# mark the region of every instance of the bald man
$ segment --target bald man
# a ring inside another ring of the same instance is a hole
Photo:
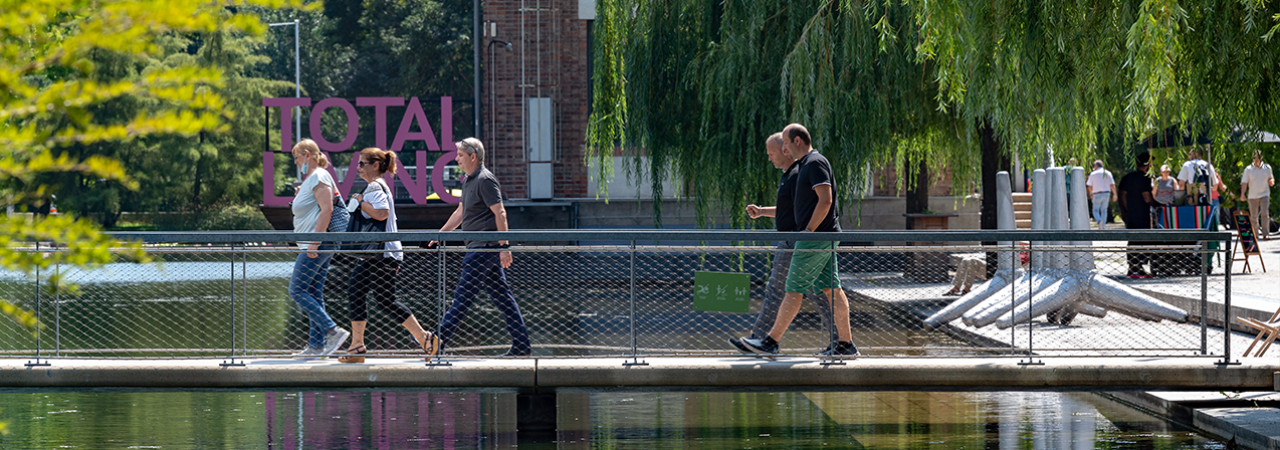
[[[799,311],[802,295],[819,289],[831,303],[838,340],[835,345],[820,353],[819,356],[844,357],[858,356],[858,351],[851,338],[848,300],[839,283],[834,250],[839,242],[807,240],[801,240],[796,243],[796,250],[829,250],[824,251],[796,253],[792,258],[785,289],[786,293],[780,306],[777,320],[768,335],[758,339],[746,338],[741,341],[752,352],[763,355],[776,355],[783,335]],[[783,129],[784,148],[800,165],[793,200],[796,223],[803,228],[799,232],[839,232],[838,216],[835,206],[835,182],[830,164],[825,157],[813,149],[811,137],[806,128],[799,124],[792,124]]]

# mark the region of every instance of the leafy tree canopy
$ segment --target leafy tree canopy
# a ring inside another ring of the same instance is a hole
[[[214,61],[192,59],[151,66],[147,71],[123,70],[121,66],[165,55],[175,36],[233,34],[258,35],[264,30],[256,16],[235,13],[236,7],[250,5],[273,8],[302,6],[299,2],[287,0],[246,0],[222,3],[188,0],[1,0],[0,9],[0,103],[0,197],[20,209],[45,204],[51,187],[43,182],[49,174],[71,172],[116,183],[127,189],[137,189],[139,182],[123,170],[119,160],[99,155],[80,157],[62,151],[71,146],[88,146],[137,141],[160,135],[191,136],[224,130],[228,121],[227,102],[219,90],[226,88],[225,70]],[[148,259],[139,246],[113,241],[89,221],[65,216],[15,214],[0,216],[0,266],[29,273],[58,263],[91,268],[121,256],[138,260]],[[148,102],[149,107],[134,109],[125,117],[96,114],[125,98]],[[0,299],[0,313],[32,329],[39,326],[27,312]],[[59,246],[61,251],[41,254],[23,247],[33,242]],[[68,289],[55,277],[47,281],[59,288]]]
[[[921,161],[951,170],[959,183],[978,176],[977,126],[993,127],[1005,151],[1032,165],[1043,164],[1050,148],[1062,160],[1069,155],[1089,159],[1116,144],[1127,148],[1169,128],[1180,134],[1207,134],[1213,143],[1245,142],[1259,130],[1279,128],[1280,90],[1275,87],[1280,62],[1272,37],[1280,26],[1280,6],[1264,0],[1180,3],[1173,0],[1042,2],[960,0],[939,2],[911,0],[806,2],[690,0],[601,0],[598,4],[593,82],[594,96],[587,141],[589,153],[607,172],[615,145],[642,149],[648,155],[657,193],[663,176],[676,178],[694,194],[701,213],[715,203],[738,217],[743,202],[771,199],[773,174],[760,154],[763,138],[790,122],[803,122],[814,135],[816,145],[837,167],[842,201],[852,200],[867,165]]]

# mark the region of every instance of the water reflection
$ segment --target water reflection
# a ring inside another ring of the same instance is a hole
[[[517,432],[515,394],[338,391],[334,392],[44,392],[0,393],[0,421],[10,422],[10,435],[0,437],[0,448],[262,448],[285,449],[321,448],[412,449],[508,448],[650,448],[661,446],[712,448],[850,448],[1153,449],[1226,448],[1220,443],[1089,393],[937,393],[915,392],[816,393],[626,393],[558,394],[555,435],[531,440]]]
[[[493,448],[516,444],[514,406],[515,395],[393,392],[374,393],[360,392],[319,392],[273,393],[265,393],[264,435],[267,447],[290,450],[304,448],[436,449],[463,448]]]

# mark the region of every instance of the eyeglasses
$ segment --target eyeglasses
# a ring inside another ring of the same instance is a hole
[[[361,161],[358,161],[358,167],[362,168],[366,166],[367,165],[371,165],[374,163],[372,162],[368,162],[363,160],[359,160]]]

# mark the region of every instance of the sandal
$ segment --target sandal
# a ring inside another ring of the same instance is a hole
[[[354,348],[350,348],[346,351],[346,355],[340,356],[338,358],[339,363],[364,363],[366,358],[367,349],[365,345],[361,345]]]
[[[421,348],[427,356],[425,359],[426,362],[430,362],[432,358],[437,355],[440,345],[440,340],[438,336],[433,333],[430,333],[425,340],[425,342],[421,343]]]

